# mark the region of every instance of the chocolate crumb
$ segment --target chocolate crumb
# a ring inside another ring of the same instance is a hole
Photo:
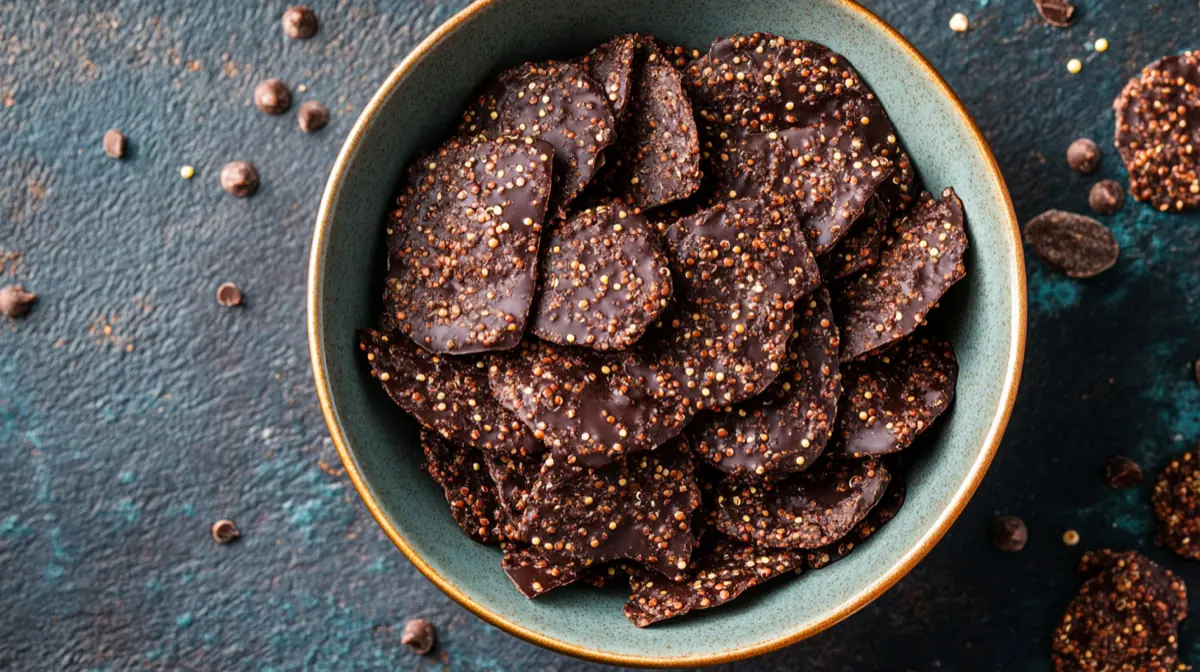
[[[252,196],[257,192],[259,185],[259,177],[256,170],[250,163],[242,161],[235,161],[227,164],[222,170],[220,176],[220,182],[223,189],[234,197],[243,198]]]
[[[36,300],[36,294],[25,291],[22,285],[8,285],[0,289],[0,315],[10,318],[20,318],[25,316],[29,311],[31,303]]]
[[[242,301],[242,295],[238,287],[233,282],[226,282],[219,286],[216,295],[217,302],[223,306],[230,307],[240,305]]]
[[[1075,7],[1071,4],[1070,0],[1035,0],[1035,4],[1039,13],[1047,22],[1056,27],[1061,28],[1068,27],[1072,22],[1074,17]]]
[[[232,521],[226,519],[222,519],[214,523],[211,531],[213,539],[218,543],[223,544],[229,543],[240,537],[240,532]]]
[[[1108,485],[1115,490],[1123,490],[1136,487],[1142,482],[1143,476],[1140,466],[1135,462],[1127,457],[1118,455],[1110,457],[1105,464],[1105,472]]]
[[[1094,141],[1086,138],[1080,138],[1071,143],[1067,151],[1067,162],[1071,169],[1082,174],[1091,174],[1099,167],[1101,155],[1100,150]]]
[[[424,618],[410,619],[406,624],[401,639],[401,643],[410,647],[417,655],[425,655],[433,649],[436,639],[436,633],[432,624]]]
[[[317,101],[305,101],[300,107],[298,113],[298,122],[302,131],[309,133],[317,131],[323,128],[327,125],[329,118],[329,114],[327,109],[324,105]]]
[[[282,26],[285,34],[288,38],[303,40],[311,37],[318,31],[318,20],[314,12],[308,6],[299,5],[289,7],[282,16]]]
[[[282,81],[274,77],[260,82],[256,87],[253,94],[255,105],[264,113],[275,115],[282,114],[290,108],[292,100],[290,91]]]
[[[1026,545],[1028,538],[1028,532],[1025,524],[1020,518],[1010,515],[1003,515],[994,519],[989,527],[989,534],[994,545],[1001,551],[1012,553],[1021,551]]]
[[[105,154],[111,158],[115,159],[119,159],[124,156],[126,143],[126,138],[120,130],[114,128],[109,130],[104,134],[102,143]]]
[[[1094,184],[1089,193],[1089,204],[1093,211],[1102,215],[1110,215],[1115,213],[1123,207],[1125,200],[1125,191],[1119,183],[1113,180],[1103,180]]]

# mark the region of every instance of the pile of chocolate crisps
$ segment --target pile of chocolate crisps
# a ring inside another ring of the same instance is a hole
[[[715,40],[707,53],[669,46],[647,35],[619,35],[576,60],[529,63],[501,72],[470,98],[451,139],[412,160],[386,223],[388,267],[378,328],[360,330],[359,342],[373,375],[395,402],[421,424],[426,471],[444,490],[454,521],[475,541],[502,549],[501,567],[529,599],[575,582],[597,585],[627,577],[632,593],[624,612],[638,627],[725,603],[775,577],[826,567],[847,554],[898,513],[906,495],[900,455],[943,414],[953,401],[958,365],[951,344],[922,326],[945,292],[965,275],[964,209],[952,189],[926,194],[880,101],[845,58],[816,43],[758,33]]]

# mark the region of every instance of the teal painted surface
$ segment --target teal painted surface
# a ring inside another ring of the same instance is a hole
[[[901,46],[844,4],[831,0],[744,3],[736,6],[716,0],[661,0],[616,5],[603,1],[511,0],[484,7],[421,57],[368,121],[329,206],[331,224],[318,265],[318,327],[334,411],[359,469],[387,518],[431,569],[483,608],[510,622],[568,645],[607,655],[677,660],[749,648],[812,627],[877,582],[934,528],[979,458],[995,416],[1003,412],[1002,388],[1015,348],[1012,323],[1022,301],[1019,245],[1008,226],[1004,189],[989,177],[986,155],[973,151],[970,128]],[[461,108],[478,83],[499,66],[550,57],[567,58],[608,36],[641,30],[676,44],[703,45],[717,37],[769,25],[782,34],[822,41],[854,62],[880,95],[931,191],[954,185],[965,204],[971,240],[970,277],[932,318],[953,337],[961,367],[955,409],[913,467],[904,513],[872,540],[870,548],[813,576],[779,583],[722,609],[648,629],[636,629],[621,612],[627,589],[561,591],[532,602],[518,594],[498,567],[500,551],[475,544],[459,532],[445,510],[444,498],[422,471],[418,436],[369,376],[354,338],[356,327],[376,322],[380,269],[364,262],[383,257],[381,225],[408,157],[443,140],[454,120],[445,111]]]
[[[304,280],[312,222],[325,177],[348,130],[375,88],[416,42],[463,4],[419,0],[309,1],[322,18],[321,33],[307,43],[287,42],[275,28],[286,2],[0,1],[0,248],[24,251],[22,264],[5,263],[0,282],[22,281],[44,298],[26,321],[0,326],[0,462],[7,487],[0,503],[0,669],[327,670],[602,670],[537,648],[481,623],[426,582],[381,534],[341,473],[314,402],[304,334]],[[1062,280],[1030,260],[1030,341],[1022,393],[1003,448],[976,497],[945,540],[901,584],[848,621],[808,642],[725,670],[1047,670],[1050,629],[1078,584],[1073,565],[1088,547],[1137,548],[1200,587],[1200,570],[1152,544],[1147,490],[1115,494],[1103,484],[1099,465],[1109,453],[1125,452],[1153,470],[1165,455],[1194,446],[1200,421],[1200,390],[1190,377],[1200,319],[1197,215],[1161,216],[1131,203],[1107,221],[1125,246],[1117,267],[1082,284]],[[1052,206],[1084,211],[1091,181],[1125,174],[1110,146],[1112,97],[1137,68],[1164,54],[1200,45],[1199,11],[1191,0],[1084,2],[1076,26],[1063,32],[1039,24],[1028,2],[898,1],[869,3],[929,57],[964,100],[992,143],[1023,221]],[[265,118],[249,102],[253,84],[276,75],[328,104],[333,120],[322,134],[303,136],[291,116]],[[1022,515],[1030,525],[1031,543],[1015,557],[994,552],[983,533],[989,518],[1002,511]],[[220,192],[215,175],[225,161],[244,158],[257,164],[265,185],[254,199],[236,202]],[[1077,135],[1090,135],[1107,150],[1100,174],[1075,177],[1062,163],[1064,148]],[[403,620],[420,614],[438,624],[440,648],[420,659],[398,644]],[[98,139],[112,125],[125,129],[134,151],[122,164],[103,157]],[[219,310],[211,296],[224,280],[238,281],[248,297],[243,311]],[[211,543],[208,526],[222,516],[235,519],[245,536],[227,548]],[[1181,639],[1193,662],[1200,660],[1200,626],[1187,623]],[[971,15],[971,33],[952,34],[945,24],[956,10]],[[1067,527],[1080,530],[1082,544],[1066,549],[1058,539]],[[1070,77],[1063,66],[1072,55],[1085,59],[1084,72]],[[1105,55],[1085,49],[1099,35],[1113,43]],[[120,507],[126,497],[140,515],[128,524]],[[190,183],[176,177],[185,162],[198,170]]]

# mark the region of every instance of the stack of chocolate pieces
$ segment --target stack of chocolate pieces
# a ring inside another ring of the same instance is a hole
[[[757,34],[718,39],[706,54],[673,48],[645,35],[620,35],[575,61],[530,63],[500,73],[470,100],[452,139],[413,160],[388,221],[388,271],[379,326],[359,333],[368,364],[391,398],[422,425],[427,472],[443,487],[455,521],[473,540],[503,548],[502,568],[530,599],[577,580],[595,585],[628,575],[633,593],[625,612],[638,627],[724,603],[768,579],[836,562],[897,514],[904,500],[904,473],[896,456],[931,426],[953,401],[958,366],[951,344],[920,326],[945,292],[966,274],[963,207],[951,188],[936,197],[920,191],[911,162],[880,102],[845,58],[816,43]]]

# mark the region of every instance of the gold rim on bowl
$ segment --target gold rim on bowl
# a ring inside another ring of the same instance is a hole
[[[985,436],[985,445],[949,505],[926,534],[885,573],[817,622],[775,639],[717,653],[678,658],[622,655],[591,649],[549,637],[491,612],[434,570],[414,550],[389,521],[369,491],[349,451],[345,435],[334,412],[325,367],[320,327],[319,296],[325,243],[331,224],[332,203],[347,167],[367,127],[389,95],[422,56],[469,19],[500,0],[477,0],[441,25],[406,56],[372,97],[351,131],[333,167],[318,212],[310,261],[307,292],[307,324],[316,390],[328,429],[349,477],[377,523],[417,569],[447,595],[485,621],[531,643],[575,657],[615,665],[647,667],[669,667],[713,665],[736,661],[778,650],[828,629],[873,601],[907,574],[944,536],[979,486],[998,448],[1012,410],[1022,370],[1026,325],[1026,289],[1020,230],[1004,179],[983,135],[962,102],[924,56],[891,26],[854,0],[834,0],[880,29],[920,64],[920,71],[952,104],[957,115],[970,131],[976,150],[985,158],[990,182],[1004,197],[1005,220],[1011,240],[1011,282],[1018,292],[1011,317],[1011,341],[1000,407]]]

